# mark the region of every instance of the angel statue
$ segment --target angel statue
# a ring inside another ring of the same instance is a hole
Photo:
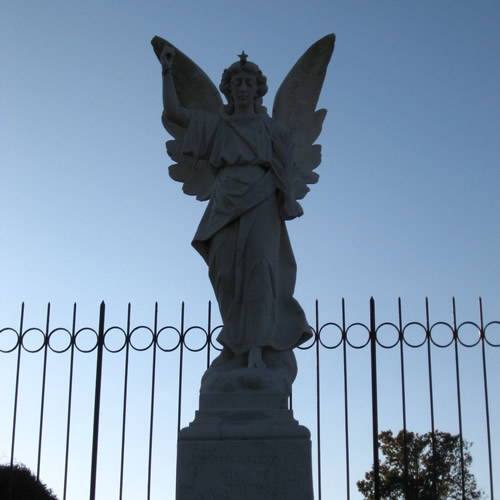
[[[208,204],[192,243],[208,265],[208,272],[219,306],[223,327],[217,339],[223,347],[222,357],[226,360],[233,358],[244,359],[245,368],[266,368],[267,352],[290,352],[311,337],[311,331],[302,308],[293,296],[296,278],[296,265],[285,222],[304,214],[299,202],[309,190],[307,185],[317,182],[318,176],[314,171],[321,161],[321,146],[313,144],[320,133],[327,110],[315,110],[336,38],[333,34],[323,38],[310,47],[294,66],[282,84],[275,99],[271,118],[261,102],[268,89],[265,76],[243,51],[237,61],[224,70],[219,88],[228,101],[225,106],[215,86],[201,69],[173,45],[159,37],[153,37],[152,44],[162,66],[164,110],[161,121],[174,139],[166,143],[168,154],[176,163],[169,168],[170,177],[183,183],[183,191]]]

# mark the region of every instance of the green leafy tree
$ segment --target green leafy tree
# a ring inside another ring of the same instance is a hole
[[[462,475],[462,456],[460,444],[460,436],[442,432],[420,434],[401,430],[396,437],[389,429],[379,434],[379,448],[384,457],[379,466],[379,490],[381,498],[393,500],[430,500],[434,499],[471,500],[485,498],[483,493],[478,487],[474,476],[470,471],[472,458],[469,452],[470,446],[469,442],[463,441],[463,479]],[[372,465],[372,470],[365,474],[365,479],[357,482],[358,489],[365,499],[374,500],[374,469]],[[464,487],[465,496],[462,495],[462,479]]]

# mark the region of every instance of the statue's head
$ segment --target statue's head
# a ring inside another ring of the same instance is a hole
[[[240,60],[234,63],[228,68],[224,70],[219,88],[229,102],[225,108],[226,113],[231,114],[234,112],[234,98],[232,94],[232,89],[231,82],[233,79],[244,78],[250,76],[255,78],[255,93],[254,108],[256,113],[265,113],[266,109],[262,104],[262,97],[266,94],[268,89],[267,84],[267,78],[263,74],[259,67],[254,63],[247,60],[247,56],[244,52],[239,56]]]

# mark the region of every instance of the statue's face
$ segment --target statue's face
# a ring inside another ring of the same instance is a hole
[[[257,79],[255,75],[244,71],[240,71],[232,76],[230,86],[231,84],[231,94],[234,100],[235,106],[242,107],[253,106],[257,93]]]

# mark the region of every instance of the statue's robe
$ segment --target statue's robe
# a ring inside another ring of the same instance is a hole
[[[264,114],[224,118],[219,114],[196,111],[192,116],[185,136],[183,153],[196,159],[208,160],[209,167],[215,170],[215,184],[213,192],[192,243],[207,263],[211,282],[218,302],[224,327],[216,339],[234,353],[244,353],[257,346],[283,350],[291,349],[311,338],[311,331],[301,307],[293,297],[296,277],[296,265],[284,220],[297,215],[286,211],[295,208],[289,202],[293,194],[292,145],[286,130],[280,123]]]

